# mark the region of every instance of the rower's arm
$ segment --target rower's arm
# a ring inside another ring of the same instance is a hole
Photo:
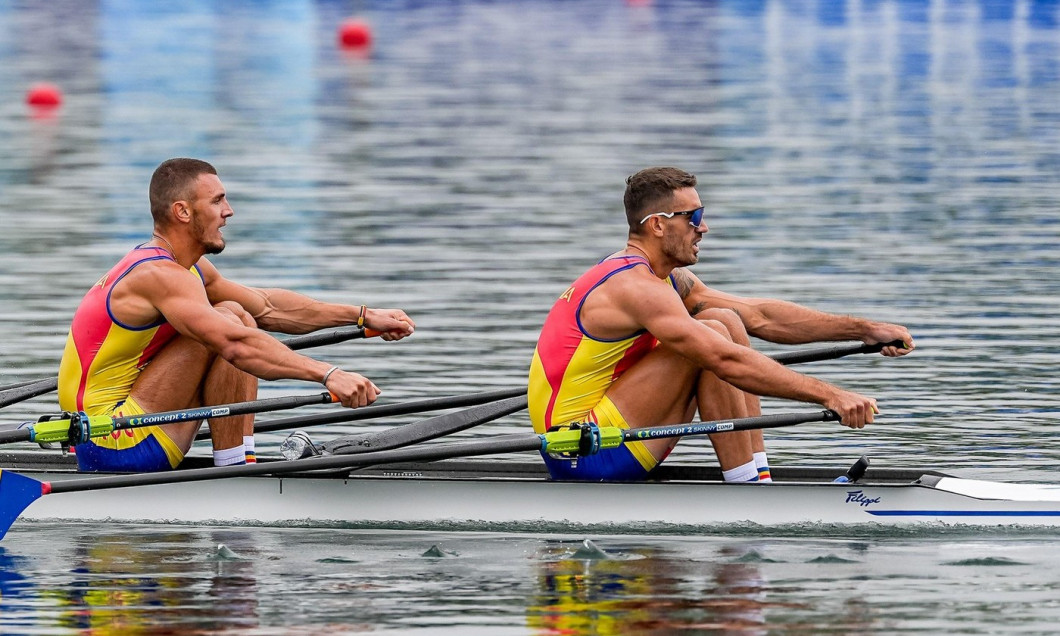
[[[221,314],[212,305],[201,283],[193,274],[174,263],[160,261],[149,267],[142,266],[125,282],[127,298],[139,298],[156,308],[177,332],[201,343],[241,370],[266,380],[286,378],[319,382],[330,366],[292,351],[276,339],[261,330],[248,327]]]
[[[872,422],[876,404],[875,400],[844,390],[815,378],[797,373],[748,347],[737,345],[709,327],[691,317],[682,302],[665,283],[651,277],[627,277],[624,285],[612,287],[612,297],[622,311],[644,327],[663,344],[677,351],[701,367],[711,371],[726,382],[751,393],[820,404],[838,413],[845,425],[858,428]]]
[[[858,340],[870,344],[900,340],[906,344],[906,348],[885,347],[884,355],[903,355],[913,350],[913,338],[905,327],[858,317],[826,313],[787,301],[765,298],[752,298],[735,296],[708,287],[686,268],[674,269],[674,277],[686,308],[692,316],[707,308],[731,309],[739,315],[749,334],[767,341],[783,344],[801,344],[825,341]]]
[[[361,311],[361,306],[323,302],[290,290],[275,288],[258,288],[246,286],[224,278],[217,269],[205,259],[200,259],[199,266],[211,305],[226,300],[237,302],[252,315],[260,327],[270,331],[294,334],[308,333],[324,328],[357,324]],[[378,309],[365,307],[364,326],[380,331],[384,340],[398,340],[412,334],[416,325],[401,309]]]

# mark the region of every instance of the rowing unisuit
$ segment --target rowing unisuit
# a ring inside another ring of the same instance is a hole
[[[155,260],[174,260],[171,254],[163,248],[139,245],[126,255],[88,291],[75,313],[60,365],[58,380],[59,405],[64,411],[82,411],[90,415],[136,415],[144,412],[128,395],[143,368],[177,333],[164,319],[144,326],[126,325],[117,320],[110,311],[110,298],[115,285],[138,265]],[[93,439],[76,450],[81,470],[96,470],[97,455],[107,455],[106,464],[109,469],[116,468],[114,461],[133,470],[150,470],[147,464],[156,465],[155,470],[175,467],[182,460],[182,453],[163,432],[154,426],[114,432],[111,436]],[[191,271],[201,279],[200,271],[194,265]]]
[[[529,412],[535,431],[539,433],[575,422],[592,422],[602,426],[629,427],[620,413],[605,393],[613,382],[657,345],[657,340],[649,332],[641,331],[622,339],[606,340],[595,338],[586,332],[581,323],[581,308],[590,293],[610,278],[636,267],[651,267],[642,256],[631,255],[605,259],[580,276],[555,302],[546,319],[530,367],[528,386]],[[630,442],[616,449],[581,458],[573,468],[570,462],[543,455],[553,478],[592,480],[603,478],[614,479],[640,479],[658,463],[641,442]]]

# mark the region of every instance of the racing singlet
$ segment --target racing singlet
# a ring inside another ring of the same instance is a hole
[[[623,372],[642,358],[656,346],[657,340],[646,330],[618,340],[597,339],[588,334],[581,324],[580,311],[587,295],[612,276],[638,266],[651,267],[644,257],[631,255],[606,259],[591,268],[574,282],[556,301],[546,319],[531,364],[528,383],[529,414],[535,431],[541,434],[553,427],[583,420],[587,413],[596,407],[609,387]]]
[[[115,284],[136,267],[145,262],[162,259],[174,260],[169,252],[161,248],[140,245],[133,249],[88,291],[75,313],[60,365],[58,379],[59,406],[65,411],[83,411],[90,415],[107,414],[127,398],[140,372],[156,353],[176,335],[174,328],[164,320],[144,326],[123,325],[110,311],[110,297]],[[191,271],[202,278],[196,266]]]

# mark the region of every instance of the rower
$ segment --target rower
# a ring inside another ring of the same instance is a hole
[[[347,408],[363,407],[375,401],[380,391],[371,379],[295,352],[263,330],[302,334],[325,328],[354,324],[381,332],[382,340],[398,341],[414,333],[414,323],[401,309],[375,309],[363,304],[324,303],[289,290],[249,287],[223,277],[206,256],[220,253],[226,246],[223,229],[234,213],[214,166],[198,159],[178,158],[165,161],[153,172],[149,192],[154,227],[150,239],[135,247],[91,287],[75,312],[60,366],[58,385],[60,407],[65,411],[118,417],[254,400],[259,380],[292,379],[321,383]],[[162,471],[177,467],[193,444],[201,420],[127,429],[86,441],[75,448],[81,471]],[[252,414],[210,421],[214,464],[225,465],[255,462]]]
[[[625,247],[592,266],[559,296],[545,319],[529,369],[529,406],[531,422],[538,433],[575,424],[628,429],[689,421],[697,410],[703,422],[760,415],[759,395],[817,403],[839,414],[843,425],[859,429],[872,422],[877,409],[876,400],[795,372],[753,350],[750,337],[786,344],[857,339],[867,344],[901,342],[880,347],[884,356],[902,356],[913,350],[913,339],[904,326],[842,315],[828,314],[780,300],[742,297],[709,288],[688,268],[699,261],[701,241],[708,230],[695,176],[677,168],[655,166],[628,177],[624,198],[628,235]],[[553,478],[576,480],[641,480],[673,450],[677,437],[633,442],[571,462],[541,454]],[[762,431],[716,433],[710,437],[726,481],[772,481]]]

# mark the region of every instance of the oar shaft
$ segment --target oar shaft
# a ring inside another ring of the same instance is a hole
[[[331,392],[322,392],[309,395],[268,398],[245,402],[181,410],[177,410],[143,415],[113,418],[113,425],[115,430],[147,426],[194,421],[215,418],[235,416],[295,408],[315,404],[328,404],[338,400]]]
[[[446,414],[377,432],[349,436],[328,441],[321,445],[322,451],[332,454],[349,454],[370,452],[407,446],[458,432],[527,408],[528,403],[526,394],[486,403],[460,412]]]
[[[27,383],[24,383],[20,386],[10,388],[0,391],[0,408],[57,390],[58,378],[47,378]]]
[[[880,352],[885,346],[892,346],[904,348],[904,342],[898,340],[886,343],[850,345],[845,345],[773,354],[769,356],[781,364],[787,365],[827,360],[841,358],[849,355],[875,353]]]
[[[623,440],[627,442],[672,437],[677,437],[759,429],[783,427],[812,422],[838,421],[839,417],[836,412],[829,410],[804,413],[791,413],[767,415],[729,420],[671,425],[623,430]]]
[[[372,406],[332,413],[286,418],[255,424],[255,433],[260,433],[355,421],[430,411],[474,406],[527,394],[525,386],[509,388],[460,396],[428,399],[399,404]],[[196,439],[207,439],[210,435],[200,433]]]
[[[557,429],[544,434],[545,452],[575,456],[615,448],[627,442],[673,437],[679,437],[788,426],[811,422],[839,421],[838,413],[830,410],[808,412],[766,415],[728,420],[688,423],[628,429],[580,425],[576,428]]]
[[[89,438],[107,435],[114,431],[139,427],[195,421],[287,409],[314,404],[326,404],[335,401],[336,397],[328,391],[309,395],[269,398],[246,402],[131,416],[84,416],[77,414],[68,419],[39,422],[24,428],[0,432],[0,443],[27,441],[42,443],[67,441],[74,445],[82,443]]]

